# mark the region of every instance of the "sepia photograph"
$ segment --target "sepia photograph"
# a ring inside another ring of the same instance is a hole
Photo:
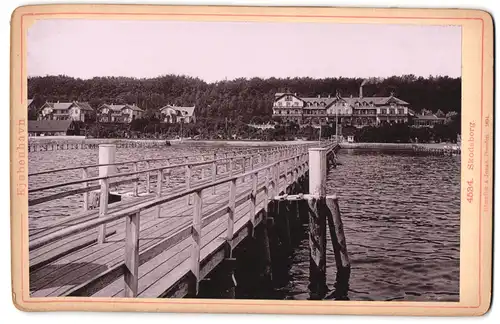
[[[23,94],[27,118],[27,136],[29,297],[189,298],[210,299],[460,302],[461,204],[462,147],[467,155],[481,124],[467,123],[462,146],[462,27],[458,25],[336,22],[190,21],[162,19],[88,19],[63,17],[37,20],[27,28],[26,45],[27,92]]]

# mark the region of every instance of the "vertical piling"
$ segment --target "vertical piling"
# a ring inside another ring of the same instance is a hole
[[[351,268],[350,262],[347,251],[347,245],[346,241],[337,197],[327,197],[326,199],[325,212],[328,222],[331,239],[335,257],[337,272],[334,295],[334,299],[347,299],[347,295],[349,287],[349,283]]]
[[[325,206],[326,186],[326,179],[327,169],[326,156],[327,150],[324,148],[309,148],[309,193],[315,197],[308,201],[309,209],[309,236],[310,258],[310,289],[312,293],[311,299],[320,299],[324,297],[327,291],[326,282],[326,217],[322,210],[321,206]]]

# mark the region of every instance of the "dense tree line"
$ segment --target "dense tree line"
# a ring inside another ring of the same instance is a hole
[[[271,119],[273,98],[276,92],[288,91],[306,97],[335,95],[338,90],[342,96],[358,96],[360,84],[364,79],[356,78],[327,78],[323,79],[299,78],[238,79],[208,83],[200,79],[186,76],[167,75],[154,78],[142,79],[123,77],[97,77],[90,79],[81,79],[60,75],[56,76],[30,77],[28,81],[28,96],[34,99],[38,107],[46,101],[87,101],[95,108],[103,103],[130,104],[135,103],[146,111],[146,119],[150,118],[156,110],[167,104],[172,104],[189,106],[196,105],[196,116],[223,120],[227,118],[234,121],[265,123]],[[371,77],[363,89],[364,96],[387,96],[391,93],[408,102],[415,111],[426,109],[436,112],[440,110],[446,113],[450,111],[461,111],[461,79],[437,76],[424,78],[411,75],[402,75],[383,79]]]

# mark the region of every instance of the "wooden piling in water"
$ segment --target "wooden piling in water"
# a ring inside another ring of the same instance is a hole
[[[325,203],[325,208],[324,212],[326,216],[329,228],[333,248],[334,252],[337,271],[334,295],[335,299],[346,299],[349,287],[348,283],[349,283],[351,268],[350,262],[347,251],[347,246],[337,197],[327,197]]]
[[[310,289],[315,297],[313,298],[322,299],[327,292],[326,281],[326,218],[321,207],[325,205],[326,187],[327,161],[327,150],[323,148],[309,148],[309,193],[315,197],[308,200],[309,232],[310,264]]]

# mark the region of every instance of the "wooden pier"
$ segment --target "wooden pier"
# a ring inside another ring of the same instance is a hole
[[[30,208],[66,197],[84,195],[82,209],[59,221],[30,229],[29,240],[30,260],[30,292],[32,297],[61,296],[132,297],[156,298],[161,297],[193,297],[198,295],[200,284],[218,268],[230,279],[234,270],[234,249],[247,238],[258,238],[266,265],[265,276],[272,280],[273,237],[267,231],[275,226],[279,242],[284,243],[290,240],[290,225],[299,220],[299,210],[304,210],[304,202],[315,228],[314,219],[318,219],[321,238],[311,236],[312,268],[319,278],[326,276],[326,218],[329,222],[339,270],[350,268],[336,199],[328,199],[325,189],[326,169],[339,147],[335,142],[324,142],[318,147],[303,145],[291,145],[277,148],[259,149],[164,159],[118,162],[113,161],[115,145],[101,145],[99,149],[99,164],[33,173],[30,177],[78,169],[82,169],[82,179],[30,188]],[[122,196],[119,202],[110,202],[110,187],[129,185],[132,194]],[[117,173],[116,166],[131,163],[133,171]],[[234,280],[224,280],[228,285],[229,297],[234,297]],[[175,173],[184,175],[183,183],[172,184]],[[99,176],[89,176],[91,168],[99,169]],[[336,211],[330,215],[326,207]]]
[[[53,142],[48,142],[44,143],[42,141],[38,142],[28,143],[28,152],[58,151],[59,150],[75,150],[94,149],[98,149],[100,144],[98,143],[92,143],[78,142],[74,143],[68,142],[63,143]],[[164,140],[158,140],[136,141],[131,140],[129,141],[120,141],[115,145],[119,148],[151,148],[166,147],[168,141]]]

